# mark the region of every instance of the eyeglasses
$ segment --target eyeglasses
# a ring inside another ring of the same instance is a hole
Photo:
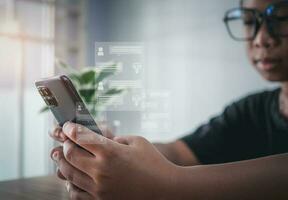
[[[288,37],[288,1],[283,1],[278,3],[269,5],[263,13],[259,11],[254,9],[242,8],[235,8],[227,11],[224,18],[224,22],[226,25],[229,34],[234,40],[241,41],[250,41],[255,39],[259,30],[264,22],[266,23],[267,29],[271,37]]]

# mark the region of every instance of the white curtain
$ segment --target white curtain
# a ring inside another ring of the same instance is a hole
[[[49,160],[49,154],[48,150],[53,146],[47,135],[48,125],[47,115],[40,115],[39,111],[43,104],[34,85],[34,81],[40,78],[53,74],[54,68],[54,11],[54,1],[0,0],[1,19],[0,30],[0,106],[1,113],[0,118],[0,180],[15,179],[15,178],[37,176],[49,173],[51,169],[52,164]]]

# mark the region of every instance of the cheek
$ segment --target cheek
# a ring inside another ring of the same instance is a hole
[[[287,44],[285,46],[284,52],[284,56],[287,60],[288,58],[288,41]]]
[[[288,38],[284,38],[286,39],[282,41],[282,47],[280,53],[281,51],[281,56],[287,66],[288,64]]]
[[[288,47],[288,37],[287,36],[285,37],[281,37],[278,39],[278,43],[281,48],[283,49],[287,49]]]

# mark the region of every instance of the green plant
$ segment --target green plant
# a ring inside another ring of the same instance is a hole
[[[86,105],[89,111],[96,119],[104,108],[110,104],[126,90],[125,88],[118,88],[115,87],[104,90],[104,85],[107,78],[115,74],[119,71],[119,65],[114,63],[100,68],[90,67],[86,67],[80,70],[76,70],[60,60],[56,59],[56,67],[64,70],[69,78],[70,78],[79,94]],[[40,110],[40,113],[46,112],[48,109],[47,105]]]

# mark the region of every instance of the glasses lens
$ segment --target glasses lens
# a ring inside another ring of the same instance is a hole
[[[274,33],[277,35],[282,36],[288,36],[288,2],[285,2],[281,4],[275,10],[273,24]]]
[[[252,11],[243,9],[235,9],[230,11],[226,14],[225,21],[228,28],[229,34],[230,32],[231,37],[237,40],[249,40],[253,38],[255,34],[256,26],[256,19],[254,14]]]

